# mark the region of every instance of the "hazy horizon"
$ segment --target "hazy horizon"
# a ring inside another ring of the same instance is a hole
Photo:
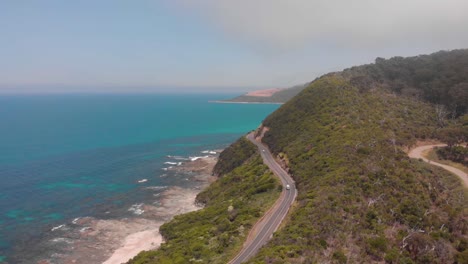
[[[353,1],[260,0],[246,1],[208,0],[192,1],[184,0],[98,1],[43,1],[25,2],[8,0],[0,2],[0,35],[3,41],[0,53],[0,93],[219,93],[242,93],[256,89],[285,88],[308,82],[323,74],[361,64],[372,63],[376,57],[409,56],[468,47],[468,18],[464,11],[468,9],[468,2],[459,0],[425,0],[379,2],[363,0]]]
[[[225,87],[215,86],[211,87],[179,86],[114,86],[100,85],[90,86],[68,85],[43,85],[20,85],[0,86],[0,95],[22,95],[45,94],[85,94],[117,94],[161,94],[170,95],[211,94],[228,95],[232,96],[244,94],[250,91],[266,89],[270,87]]]

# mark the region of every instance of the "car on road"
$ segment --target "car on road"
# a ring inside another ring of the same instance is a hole
[[[290,190],[290,185],[288,183],[286,186],[286,190]]]

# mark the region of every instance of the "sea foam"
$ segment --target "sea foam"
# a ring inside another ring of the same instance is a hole
[[[206,155],[208,156],[198,156],[190,157],[190,161],[195,161],[199,159],[207,158],[210,156]]]
[[[56,230],[58,230],[65,227],[67,225],[63,224],[52,228],[51,230],[52,232]]]
[[[138,204],[135,204],[131,206],[128,210],[129,211],[133,212],[134,214],[139,215],[143,214],[145,212],[142,208],[144,204],[142,203]]]
[[[208,150],[203,150],[205,151],[201,151],[201,153],[206,154],[210,154],[214,155],[218,153],[216,151]]]

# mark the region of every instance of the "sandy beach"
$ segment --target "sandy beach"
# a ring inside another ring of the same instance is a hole
[[[158,248],[163,241],[163,238],[159,232],[159,227],[165,222],[161,221],[162,222],[152,222],[147,226],[145,230],[138,231],[138,227],[134,228],[134,233],[129,234],[123,238],[121,243],[116,243],[119,247],[114,250],[112,254],[107,260],[102,263],[107,264],[119,264],[127,261],[143,250],[150,250]],[[144,213],[145,217],[153,217],[157,218],[162,216],[167,222],[176,215],[185,213],[197,210],[201,208],[195,205],[195,198],[198,191],[197,191],[175,187],[167,190],[162,194],[166,197],[162,201],[160,206],[157,207],[148,205],[143,206]],[[122,237],[122,235],[118,235],[119,232],[114,231],[112,235]]]

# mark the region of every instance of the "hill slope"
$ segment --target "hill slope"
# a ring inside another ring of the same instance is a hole
[[[453,111],[453,116],[464,115],[464,106],[451,107],[452,101],[432,94],[450,94],[445,85],[440,88],[431,82],[421,83],[410,81],[414,79],[411,74],[404,78],[400,74],[392,75],[383,65],[392,64],[392,69],[417,68],[413,63],[431,58],[435,64],[427,62],[430,67],[450,64],[449,58],[457,57],[462,65],[468,63],[468,51],[456,51],[452,53],[445,53],[447,60],[436,60],[441,54],[405,59],[393,59],[347,70],[341,73],[329,74],[313,82],[310,86],[271,115],[263,123],[269,129],[264,140],[272,150],[288,161],[288,166],[296,181],[299,193],[297,206],[286,225],[252,262],[257,263],[321,263],[325,262],[344,263],[380,262],[397,263],[467,263],[467,193],[456,177],[440,169],[416,160],[410,160],[402,150],[414,144],[417,139],[437,138],[449,123],[459,124],[458,120],[441,120],[436,106],[398,93],[395,85],[401,77],[405,84],[418,92],[418,97],[430,102],[444,105]],[[450,87],[461,87],[467,75],[463,71],[452,72]],[[443,79],[448,75],[445,71],[432,71],[431,80]],[[466,126],[461,136],[467,139]],[[432,84],[432,90],[424,90]]]
[[[468,139],[468,120],[466,115],[468,100],[464,100],[468,87],[468,49],[407,58],[377,59],[376,63],[352,68],[338,73],[328,74],[316,80],[263,121],[263,126],[269,128],[263,140],[295,179],[299,192],[297,202],[283,226],[250,263],[468,263],[468,194],[456,176],[421,161],[409,159],[405,151],[419,140],[440,139],[454,145]],[[132,263],[225,263],[239,248],[246,231],[278,194],[278,186],[260,161],[256,150],[243,138],[222,153],[215,172],[221,178],[198,197],[199,201],[207,205],[206,209],[178,217],[160,230],[168,241],[158,251],[141,253]],[[231,203],[234,210],[228,210]]]
[[[295,96],[303,90],[308,85],[298,85],[293,87],[285,89],[280,90],[274,93],[270,96],[251,96],[248,94],[242,95],[231,99],[219,101],[222,102],[233,102],[231,103],[239,102],[262,103],[282,103],[286,102]]]

